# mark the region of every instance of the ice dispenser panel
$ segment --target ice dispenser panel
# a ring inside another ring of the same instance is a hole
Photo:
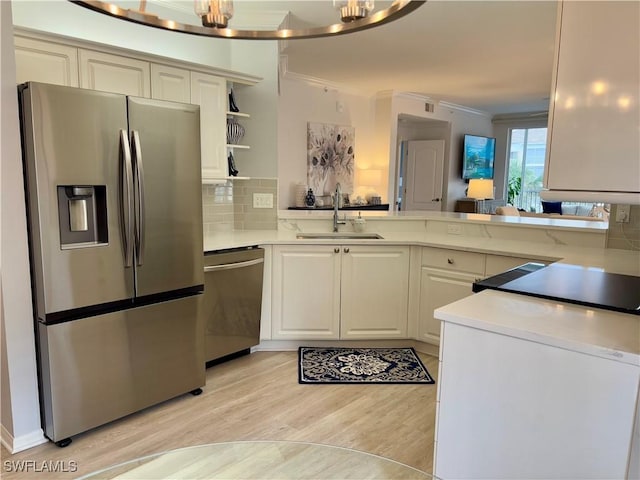
[[[71,186],[57,186],[60,238],[62,249],[98,245],[108,243],[106,200],[106,186],[102,185],[71,185]]]

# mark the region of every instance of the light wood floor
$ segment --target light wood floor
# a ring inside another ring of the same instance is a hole
[[[428,472],[432,470],[436,385],[301,385],[297,383],[297,352],[257,352],[252,354],[209,368],[204,393],[196,397],[187,394],[75,437],[69,447],[61,449],[49,443],[12,455],[2,448],[2,469],[0,476],[3,480],[26,479],[76,478],[94,471],[150,454],[189,446],[220,442],[258,440],[281,440],[310,442],[350,448],[376,454]],[[42,471],[43,461],[69,467],[72,461],[78,466],[76,472],[58,473],[10,472],[6,465],[16,465],[17,460],[31,460]],[[438,372],[438,358],[419,354],[434,379]]]

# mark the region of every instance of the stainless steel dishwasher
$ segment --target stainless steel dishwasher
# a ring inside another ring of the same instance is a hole
[[[249,349],[259,343],[264,261],[264,249],[256,247],[247,247],[236,249],[223,250],[205,254],[204,264],[205,278],[205,290],[202,309],[205,326],[205,358],[207,362]]]

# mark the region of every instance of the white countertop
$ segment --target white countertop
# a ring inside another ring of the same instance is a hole
[[[640,366],[640,316],[598,309],[591,309],[581,306],[490,290],[485,290],[435,310],[435,317],[441,320],[497,333],[613,360]]]
[[[541,243],[533,241],[513,240],[495,238],[462,236],[432,233],[421,231],[379,231],[383,239],[367,240],[349,240],[345,239],[335,240],[304,240],[296,238],[298,231],[282,229],[276,230],[253,230],[216,232],[204,238],[204,251],[209,252],[224,249],[257,245],[290,244],[302,245],[307,244],[342,244],[427,246],[501,255],[521,257],[550,261],[561,261],[565,263],[584,266],[609,272],[640,276],[640,253],[631,251],[591,247],[574,246],[557,243]]]
[[[608,223],[604,221],[597,221],[563,219],[555,217],[544,218],[495,215],[432,211],[363,211],[352,210],[346,211],[340,210],[340,217],[354,218],[360,215],[367,220],[382,219],[389,221],[412,220],[444,220],[452,222],[466,222],[484,224],[537,228],[542,227],[576,229],[592,231],[602,231],[608,229]],[[299,220],[325,218],[330,222],[334,211],[326,210],[279,210],[278,215],[279,219],[292,220]]]

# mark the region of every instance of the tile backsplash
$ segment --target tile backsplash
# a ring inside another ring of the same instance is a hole
[[[277,230],[277,179],[251,178],[253,179],[243,179],[227,180],[224,184],[202,186],[204,231],[209,234],[220,231],[241,230]],[[273,200],[270,208],[253,208],[253,193],[272,195]]]
[[[625,223],[620,223],[615,221],[617,209],[617,205],[612,203],[609,220],[609,228],[607,234],[607,248],[623,249],[630,250],[636,250],[640,249],[640,205],[632,205],[630,209],[629,222]]]

